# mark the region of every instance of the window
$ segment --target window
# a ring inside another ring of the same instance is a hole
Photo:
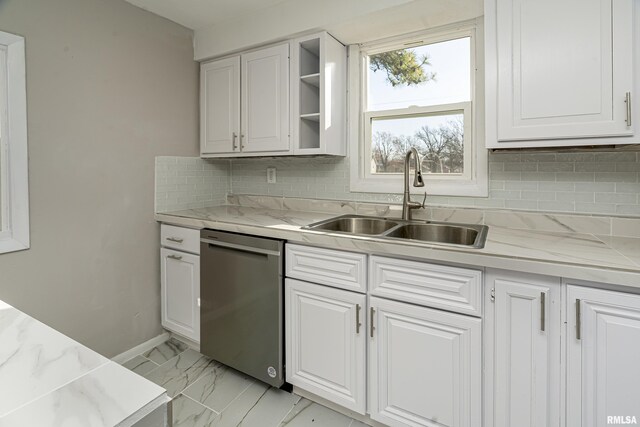
[[[481,59],[476,51],[478,43],[475,23],[466,23],[426,33],[414,34],[359,46],[350,47],[350,65],[359,71],[350,75],[360,82],[351,82],[351,105],[359,107],[350,111],[353,127],[351,134],[352,148],[351,191],[394,193],[402,192],[404,157],[410,147],[415,147],[421,156],[427,191],[431,194],[455,196],[488,196],[487,155],[483,141],[484,132],[478,106],[482,103],[481,94],[474,82],[483,80],[476,68]]]
[[[26,95],[24,38],[8,33],[0,32],[0,253],[10,252],[29,248],[28,184],[27,155]]]

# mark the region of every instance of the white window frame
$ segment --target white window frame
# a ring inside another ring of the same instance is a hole
[[[483,35],[482,20],[478,19],[459,23],[424,32],[408,34],[370,43],[349,46],[349,123],[350,159],[350,191],[355,192],[388,193],[401,193],[403,188],[403,174],[371,174],[371,118],[377,118],[399,116],[405,117],[425,115],[440,115],[463,112],[464,116],[464,170],[462,174],[424,174],[427,192],[431,195],[488,197],[488,155],[484,141],[484,80]],[[381,111],[365,111],[367,104],[367,56],[401,47],[418,39],[423,44],[431,44],[470,36],[471,64],[471,102]],[[421,192],[412,187],[412,192]]]
[[[13,252],[30,248],[29,221],[28,169],[26,89],[25,56],[25,42],[23,37],[0,31],[0,47],[2,51],[0,61],[0,85],[4,86],[0,94],[7,94],[0,98],[0,119],[2,128],[0,139],[1,160],[0,171],[1,222],[0,227],[0,253]]]

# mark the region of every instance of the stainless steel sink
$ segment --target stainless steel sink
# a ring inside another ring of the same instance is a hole
[[[390,229],[399,225],[399,222],[382,218],[367,217],[366,216],[345,216],[334,218],[313,224],[305,228],[315,230],[319,230],[364,235],[379,235]]]
[[[486,226],[471,226],[451,225],[439,223],[429,223],[425,224],[407,224],[397,227],[385,234],[386,237],[393,238],[445,244],[466,246],[480,248],[484,246],[484,242],[486,238]]]
[[[489,227],[482,225],[458,224],[438,222],[420,221],[407,221],[396,219],[381,218],[353,215],[346,215],[311,224],[302,228],[311,230],[370,236],[387,239],[423,242],[427,243],[474,248],[484,248]]]

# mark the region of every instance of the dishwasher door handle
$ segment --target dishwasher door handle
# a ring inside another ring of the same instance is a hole
[[[201,239],[201,242],[206,243],[212,246],[216,246],[221,247],[232,249],[240,251],[254,253],[266,255],[270,255],[278,257],[281,255],[279,251],[275,251],[259,248],[247,246],[226,242],[216,240],[206,239]]]

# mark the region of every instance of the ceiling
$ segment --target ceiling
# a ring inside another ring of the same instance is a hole
[[[240,17],[247,14],[271,7],[286,0],[125,0],[134,5],[178,23],[186,27],[194,30],[213,25],[220,22]]]

